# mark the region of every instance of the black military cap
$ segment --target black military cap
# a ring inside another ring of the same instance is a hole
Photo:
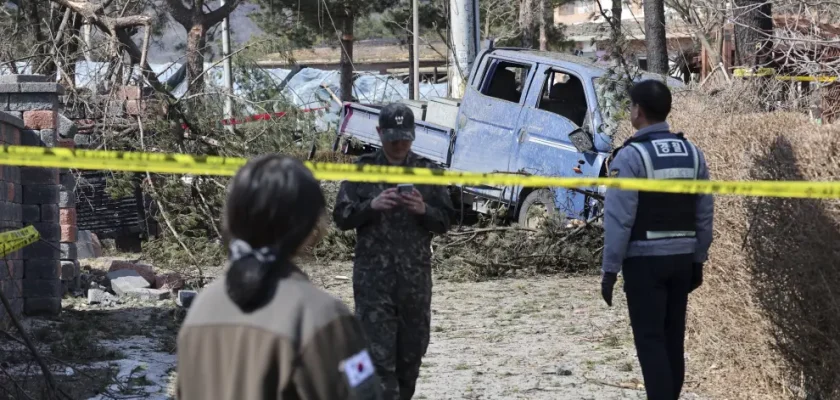
[[[403,103],[391,103],[380,110],[379,121],[379,125],[382,136],[382,140],[386,141],[409,140],[413,141],[415,138],[415,124],[414,115],[411,109]]]

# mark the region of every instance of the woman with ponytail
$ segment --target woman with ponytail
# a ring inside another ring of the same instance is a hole
[[[268,155],[251,160],[233,178],[227,198],[223,220],[225,242],[229,250],[229,263],[225,275],[207,287],[193,303],[178,337],[177,398],[185,400],[337,399],[380,399],[380,385],[368,353],[366,340],[353,315],[341,301],[312,285],[293,261],[296,254],[319,239],[320,223],[325,213],[325,200],[318,183],[310,172],[301,162],[285,156]]]

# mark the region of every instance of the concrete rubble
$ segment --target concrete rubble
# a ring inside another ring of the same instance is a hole
[[[189,290],[182,290],[185,285],[185,279],[179,274],[170,272],[166,273],[156,273],[153,266],[145,264],[121,260],[110,261],[108,272],[96,269],[90,269],[80,278],[89,305],[111,306],[121,303],[129,299],[144,301],[159,301],[169,299],[174,295],[176,304],[180,307],[188,308],[197,292]]]

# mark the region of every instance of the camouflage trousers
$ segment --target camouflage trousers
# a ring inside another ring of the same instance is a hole
[[[383,386],[383,400],[410,400],[414,393],[421,365],[421,361],[427,350],[430,338],[431,298],[432,281],[430,264],[422,263],[398,272],[396,267],[380,265],[367,265],[358,263],[354,266],[353,283],[356,316],[360,322],[369,341],[372,359]]]

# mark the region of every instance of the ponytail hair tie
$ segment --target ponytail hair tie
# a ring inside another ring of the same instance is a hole
[[[239,239],[234,239],[229,243],[230,256],[229,258],[232,263],[248,257],[253,257],[262,264],[269,264],[276,261],[277,257],[272,249],[268,247],[262,247],[254,250],[249,243]]]

